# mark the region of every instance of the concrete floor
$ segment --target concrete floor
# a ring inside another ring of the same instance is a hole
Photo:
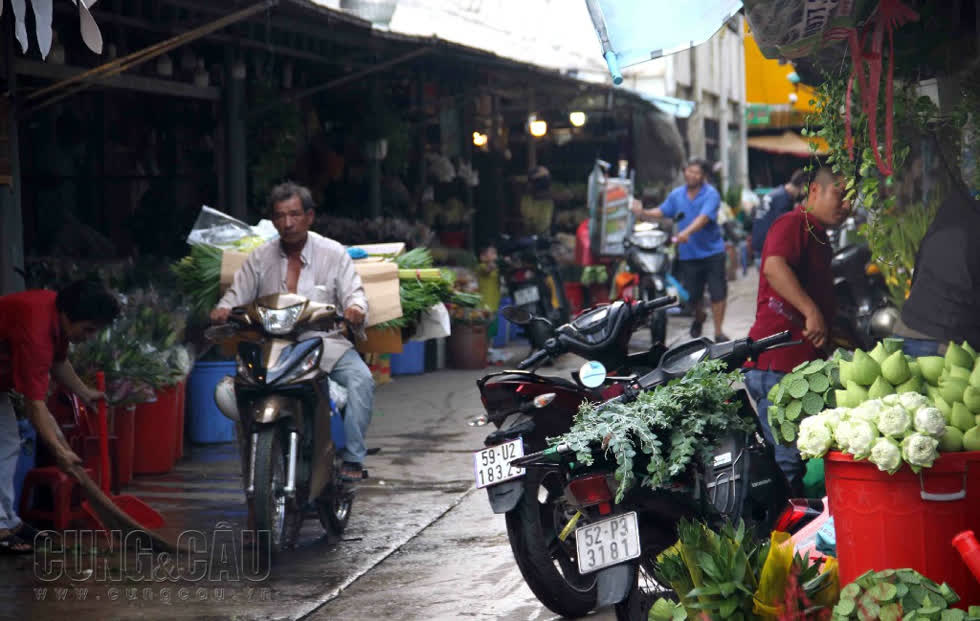
[[[358,491],[349,525],[340,542],[327,542],[316,519],[305,522],[299,547],[274,566],[268,578],[252,583],[247,575],[207,576],[199,580],[139,580],[129,555],[128,577],[115,583],[99,575],[62,575],[53,581],[52,561],[65,560],[66,569],[72,567],[76,550],[82,566],[92,562],[84,546],[44,556],[0,559],[0,596],[7,605],[0,609],[0,618],[35,619],[273,619],[520,619],[530,621],[557,618],[533,597],[513,561],[502,517],[492,514],[483,491],[473,488],[471,451],[479,449],[489,429],[466,424],[483,412],[474,381],[487,371],[448,371],[398,378],[377,390],[376,413],[368,436],[371,445],[382,449],[366,463],[372,476]],[[205,532],[214,544],[227,530],[244,528],[245,512],[236,451],[229,445],[193,448],[171,475],[138,478],[126,491],[145,500],[165,516],[169,533],[191,529]],[[754,316],[756,277],[752,270],[747,277],[731,284],[725,331],[733,339],[746,335]],[[670,317],[668,342],[684,341],[691,319]],[[550,373],[564,373],[582,363],[567,355]],[[633,345],[641,348],[649,335],[639,331]],[[589,615],[594,619],[613,619],[609,610]],[[527,350],[511,346],[507,352],[517,358]],[[144,570],[160,563],[144,555]],[[705,336],[714,336],[709,319]],[[219,558],[208,566],[220,568]]]

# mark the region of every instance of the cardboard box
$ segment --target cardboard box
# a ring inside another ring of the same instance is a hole
[[[395,263],[377,258],[370,258],[354,261],[355,270],[361,278],[369,306],[367,328],[402,316],[399,285],[398,269]],[[220,292],[222,296],[232,282],[235,274],[248,257],[247,253],[225,251],[222,255],[220,278]]]
[[[390,329],[368,328],[366,332],[367,339],[356,344],[357,351],[367,354],[371,353],[375,354],[390,353],[401,353],[403,349],[401,330],[395,329]]]
[[[372,326],[398,318],[402,316],[400,297],[398,269],[396,263],[369,258],[354,262],[355,269],[361,278],[364,289],[368,302],[368,329]]]

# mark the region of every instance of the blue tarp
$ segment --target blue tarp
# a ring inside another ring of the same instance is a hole
[[[602,47],[602,51],[615,84],[622,83],[620,68],[644,62],[693,47],[710,39],[742,6],[741,0],[585,0]]]

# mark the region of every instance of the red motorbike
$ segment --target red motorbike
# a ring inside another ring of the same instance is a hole
[[[484,439],[485,449],[474,452],[474,474],[477,486],[486,488],[493,512],[505,514],[508,535],[514,556],[527,584],[542,603],[557,614],[572,617],[587,614],[596,604],[596,581],[594,575],[581,575],[574,559],[575,551],[559,539],[559,531],[575,512],[566,503],[562,478],[541,470],[528,471],[509,466],[509,461],[546,447],[546,439],[568,431],[581,402],[600,402],[622,394],[622,386],[657,367],[665,348],[657,342],[647,351],[629,354],[629,342],[634,331],[649,325],[651,315],[677,301],[671,296],[641,302],[620,301],[590,309],[556,329],[546,320],[520,308],[505,308],[503,314],[509,321],[521,325],[540,323],[553,334],[542,346],[518,365],[518,369],[492,373],[477,381],[488,421],[498,428]],[[576,354],[590,361],[569,378],[541,375],[535,371],[541,364],[567,353]]]

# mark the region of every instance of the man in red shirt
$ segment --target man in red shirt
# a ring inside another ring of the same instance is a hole
[[[102,393],[84,384],[78,377],[67,358],[68,346],[90,338],[113,321],[119,313],[119,303],[97,280],[75,281],[56,293],[48,290],[32,290],[0,297],[0,553],[31,553],[34,529],[20,520],[15,511],[17,499],[13,498],[13,480],[20,448],[20,437],[15,413],[8,393],[12,391],[23,395],[26,415],[63,469],[82,461],[70,448],[46,405],[50,376],[90,405],[104,397]]]
[[[755,403],[768,442],[774,441],[768,422],[768,391],[801,362],[825,357],[824,347],[828,341],[828,331],[835,313],[835,301],[831,268],[832,249],[825,230],[842,224],[850,212],[849,204],[842,200],[843,190],[842,180],[828,169],[820,168],[810,184],[806,204],[776,219],[770,227],[763,249],[755,322],[749,333],[750,338],[758,339],[786,330],[790,331],[794,340],[802,340],[801,345],[777,349],[760,355],[759,359],[746,365],[752,368],[745,375],[745,385]],[[801,487],[804,467],[798,451],[795,447],[775,445],[775,458],[792,486]]]

